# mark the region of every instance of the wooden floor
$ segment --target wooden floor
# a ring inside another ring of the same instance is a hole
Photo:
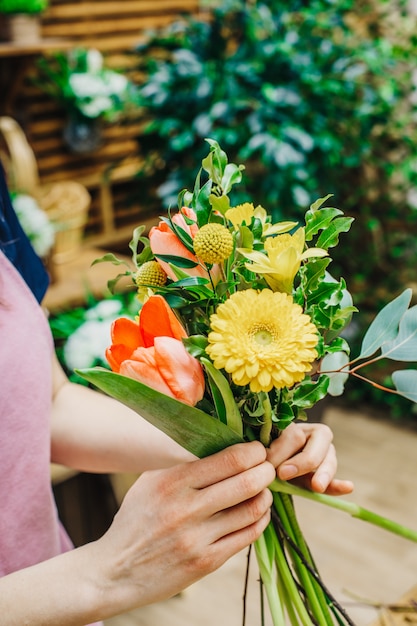
[[[340,603],[344,605],[356,626],[368,626],[379,616],[373,605],[395,602],[408,590],[417,585],[417,545],[364,522],[351,518],[346,514],[306,500],[297,500],[298,517],[325,582]],[[417,430],[412,430],[362,414],[332,408],[326,412],[325,421],[333,428],[339,461],[339,476],[355,480],[355,490],[350,499],[365,507],[417,530]],[[105,626],[242,626],[242,595],[247,552],[236,556],[217,572],[192,586],[179,596],[107,621]],[[260,626],[259,602],[256,564],[253,557],[246,626]],[[414,613],[404,624],[417,624],[417,617]],[[385,621],[388,626],[397,622]]]

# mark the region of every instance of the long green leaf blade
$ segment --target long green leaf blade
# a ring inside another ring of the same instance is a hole
[[[200,410],[173,399],[137,381],[102,368],[87,369],[77,370],[77,374],[104,392],[132,409],[149,422],[169,436],[187,450],[199,457],[203,457],[219,451],[229,446],[244,441],[241,437],[226,425]]]

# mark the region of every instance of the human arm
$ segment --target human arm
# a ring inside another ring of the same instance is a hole
[[[25,623],[35,626],[79,626],[170,597],[219,567],[228,559],[258,538],[269,522],[272,497],[267,487],[274,478],[275,470],[266,459],[266,452],[258,441],[231,447],[213,456],[167,469],[144,473],[129,491],[109,530],[97,541],[0,579],[0,612],[3,626],[20,626]]]
[[[121,403],[83,386],[70,383],[55,358],[53,366],[54,378],[54,397],[52,417],[52,460],[80,470],[98,472],[140,472],[145,470],[171,466],[177,463],[193,459],[194,457],[168,437]],[[335,479],[337,464],[336,453],[332,443],[333,433],[325,424],[305,423],[293,423],[283,431],[278,439],[274,441],[268,452],[270,462],[276,467],[279,478],[286,480],[295,478],[305,486],[319,492],[325,492],[332,495],[343,495],[352,491],[354,485],[349,481]]]

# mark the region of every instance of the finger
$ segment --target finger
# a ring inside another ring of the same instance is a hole
[[[259,538],[270,522],[270,509],[258,520],[252,524],[225,536],[212,544],[207,552],[207,556],[210,560],[210,564],[213,571],[221,566],[230,558],[251,544]]]
[[[265,461],[245,471],[209,486],[199,491],[199,496],[196,501],[203,516],[210,516],[240,504],[255,497],[268,487],[274,479],[276,474],[275,469],[269,462]]]
[[[212,543],[222,537],[233,533],[252,525],[262,518],[269,510],[273,502],[272,492],[268,489],[264,489],[262,492],[242,503],[220,512],[211,517],[208,522],[208,526],[207,535]]]
[[[255,441],[249,443],[237,444],[210,456],[189,463],[182,467],[185,479],[189,486],[196,489],[202,489],[236,475],[264,462],[266,458],[266,451],[264,447],[261,443]]]
[[[283,463],[277,467],[277,474],[282,480],[287,480],[307,474],[320,468],[320,474],[323,481],[329,482],[334,477],[337,467],[337,461],[334,448],[331,443],[332,439],[332,432],[326,425],[315,425],[310,431],[305,428],[303,429],[306,440],[304,447],[298,452],[289,458]]]

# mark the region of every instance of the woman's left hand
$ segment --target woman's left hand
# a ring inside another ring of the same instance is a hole
[[[273,441],[268,451],[268,460],[275,466],[278,478],[282,480],[294,480],[301,486],[316,492],[332,495],[345,495],[353,491],[353,482],[346,480],[336,479],[337,463],[336,452],[332,442],[333,434],[330,428],[324,424],[308,423],[293,423],[280,433],[279,438]]]

